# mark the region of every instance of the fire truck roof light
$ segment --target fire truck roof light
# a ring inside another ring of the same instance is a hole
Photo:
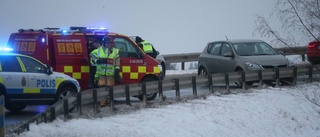
[[[44,43],[45,42],[45,38],[43,38],[40,40]]]
[[[109,30],[107,28],[103,27],[87,27],[87,29],[94,30]]]

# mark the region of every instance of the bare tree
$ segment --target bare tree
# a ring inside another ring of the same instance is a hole
[[[293,47],[306,45],[308,41],[316,40],[320,33],[320,0],[278,0],[272,13],[270,13],[270,17],[274,17],[280,21],[281,27],[280,29],[274,29],[265,17],[257,15],[255,22],[258,25],[254,33],[259,34],[263,37],[269,37],[273,38],[272,43],[278,45],[282,47],[284,46],[293,49]],[[293,51],[300,54],[304,54],[297,51]]]
[[[254,33],[258,33],[263,37],[273,38],[272,43],[284,47],[282,46],[292,49],[292,51],[303,56],[305,53],[297,51],[294,47],[299,46],[303,46],[307,45],[309,41],[318,40],[319,42],[320,30],[320,0],[278,0],[272,13],[270,13],[270,17],[274,16],[280,21],[281,27],[280,29],[274,29],[265,17],[257,15],[255,22],[258,25]],[[316,91],[310,94],[301,90],[306,99],[310,101],[315,107],[316,112],[320,114],[320,92]]]

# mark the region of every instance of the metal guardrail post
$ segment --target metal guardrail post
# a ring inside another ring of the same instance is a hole
[[[26,126],[27,131],[30,131],[30,125],[28,124],[24,125]]]
[[[81,92],[78,92],[77,95],[77,110],[79,113],[79,115],[82,115],[82,106],[81,97],[82,99],[81,94],[82,96]]]
[[[162,80],[159,80],[158,82],[159,96],[159,102],[163,102],[164,101],[163,90],[163,85]]]
[[[125,85],[125,91],[126,101],[126,105],[127,105],[131,106],[130,97],[129,85]]]
[[[68,107],[68,99],[64,98],[63,101],[64,115],[64,120],[66,120],[67,119],[69,114]]]
[[[5,121],[4,118],[5,120],[5,116],[4,113],[5,115],[4,102],[4,97],[2,94],[0,97],[0,114],[1,112],[0,117],[0,137],[4,137],[5,135]]]
[[[47,123],[47,119],[45,111],[44,113],[41,113],[42,117],[43,117],[45,123]]]
[[[180,91],[179,80],[177,77],[175,80],[175,85],[176,95],[176,99],[179,100],[180,100]]]
[[[197,91],[196,78],[195,76],[192,76],[192,85],[193,93],[193,97],[196,98],[197,96]]]
[[[50,109],[50,117],[51,117],[50,121],[54,121],[56,119],[55,108],[56,107],[51,106]]]
[[[279,69],[277,66],[275,69],[276,75],[275,73],[276,81],[276,87],[279,87],[280,85],[280,76]]]
[[[108,87],[109,91],[109,98],[111,111],[114,111],[115,110],[114,103],[114,93],[113,95],[114,91],[113,93],[114,89],[113,86],[109,86],[111,87]]]
[[[242,85],[242,89],[246,90],[244,89],[248,88],[245,86],[247,86],[246,82],[245,71],[241,71],[241,77]]]
[[[181,62],[181,69],[184,70],[185,70],[185,62]]]
[[[230,93],[230,89],[229,80],[229,74],[227,71],[225,74],[225,81],[227,93]]]
[[[146,90],[146,83],[144,82],[142,82],[142,87],[143,101],[145,107],[147,104]]]
[[[293,81],[292,85],[295,86],[297,83],[297,66],[293,66]]]
[[[213,81],[212,76],[210,73],[208,76],[208,81],[209,93],[214,93],[213,88]]]
[[[313,65],[309,65],[308,68],[309,66],[309,75],[308,82],[311,82],[309,83],[313,82]]]
[[[97,91],[95,88],[92,93],[93,103],[93,107],[95,112],[98,113],[99,113],[98,106],[97,95]]]
[[[263,85],[262,72],[262,70],[258,70],[257,72],[258,72],[259,86],[260,89]]]
[[[302,61],[305,62],[305,54],[300,55],[302,56]]]

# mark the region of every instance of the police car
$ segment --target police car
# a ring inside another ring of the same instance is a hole
[[[26,55],[13,53],[1,52],[5,49],[0,47],[0,94],[5,96],[5,108],[10,111],[14,112],[18,112],[23,110],[26,106],[31,104],[38,105],[43,104],[47,105],[51,105],[61,99],[71,96],[75,96],[77,92],[80,92],[80,86],[77,80],[67,75],[57,72],[53,72],[51,67],[42,63],[36,59]]]

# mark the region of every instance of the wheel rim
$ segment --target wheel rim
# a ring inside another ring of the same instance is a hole
[[[64,99],[75,95],[74,94],[72,91],[68,90],[64,90],[64,92],[63,90],[59,97],[59,99]]]
[[[201,68],[200,74],[203,75],[207,75],[207,74],[206,70],[202,69]]]

